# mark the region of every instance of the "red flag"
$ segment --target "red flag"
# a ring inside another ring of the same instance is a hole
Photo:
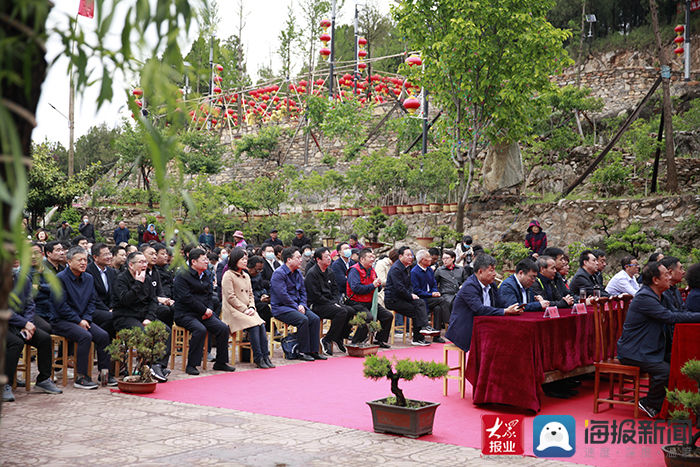
[[[94,0],[80,0],[78,14],[90,18],[94,18]]]

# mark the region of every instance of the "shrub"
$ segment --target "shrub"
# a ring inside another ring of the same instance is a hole
[[[590,179],[595,191],[600,195],[608,197],[613,196],[618,196],[624,194],[628,183],[627,181],[632,174],[631,168],[627,166],[623,165],[622,156],[619,152],[611,151],[605,158],[605,159],[594,172]]]

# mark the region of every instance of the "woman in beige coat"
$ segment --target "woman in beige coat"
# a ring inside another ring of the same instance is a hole
[[[241,330],[247,330],[255,364],[258,368],[274,368],[268,354],[268,341],[264,322],[257,313],[250,278],[247,271],[248,256],[244,249],[237,247],[231,253],[228,259],[228,268],[222,276],[222,303],[221,320],[228,325],[232,335]]]

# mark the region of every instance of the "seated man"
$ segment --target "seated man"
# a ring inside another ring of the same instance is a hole
[[[434,323],[437,330],[441,330],[443,326],[449,324],[450,308],[449,303],[443,298],[438,290],[432,267],[432,258],[428,250],[419,250],[416,256],[417,264],[412,269],[410,274],[413,293],[419,297],[424,302],[427,311],[434,314]],[[433,342],[440,343],[444,343],[444,339],[439,336],[433,338]]]
[[[19,278],[16,274],[14,278],[15,286],[14,292],[17,296],[17,300],[10,300],[11,314],[9,320],[9,326],[6,338],[5,371],[9,381],[4,385],[2,398],[3,402],[10,402],[15,400],[12,390],[17,364],[24,345],[28,344],[37,349],[37,364],[39,372],[36,381],[36,389],[49,394],[59,394],[63,392],[51,381],[51,370],[52,348],[50,335],[38,327],[33,323],[35,307],[32,297],[32,280],[26,276],[24,284],[20,290],[18,282]],[[27,380],[24,384],[31,384]]]
[[[690,290],[686,298],[685,303],[688,312],[700,313],[700,263],[696,263],[688,267],[685,278],[688,286]]]
[[[341,293],[344,294],[347,286],[347,276],[349,268],[356,263],[349,258],[351,258],[352,250],[347,242],[341,242],[335,247],[338,254],[336,259],[332,262],[331,269],[335,275],[336,283]]]
[[[603,272],[607,264],[606,254],[604,250],[598,249],[594,249],[593,252],[596,258],[597,262],[597,272],[593,275],[601,290],[605,289],[604,283]]]
[[[280,263],[277,261],[275,253],[275,246],[268,244],[263,244],[261,248],[261,252],[264,260],[262,273],[263,287],[269,290],[270,282],[272,275],[276,269],[280,268]]]
[[[659,262],[664,266],[665,266],[671,275],[670,287],[663,293],[663,298],[667,307],[673,311],[687,311],[686,306],[677,287],[678,284],[682,282],[685,274],[685,271],[683,265],[678,258],[670,256],[666,256]]]
[[[299,345],[300,359],[305,361],[324,360],[328,358],[319,354],[320,318],[306,307],[307,297],[303,278],[299,270],[301,263],[301,254],[296,247],[284,248],[282,255],[283,264],[273,272],[270,282],[271,304],[271,310],[272,316],[281,321],[297,328],[297,340]]]
[[[580,254],[579,261],[579,268],[571,280],[570,289],[576,300],[578,301],[580,295],[584,294],[587,298],[585,303],[591,305],[591,296],[599,291],[601,296],[610,296],[605,290],[603,290],[601,284],[598,282],[597,275],[599,271],[598,260],[592,250],[585,250]]]
[[[157,319],[165,323],[167,327],[172,327],[174,316],[174,309],[173,311],[174,300],[170,297],[165,296],[163,289],[159,270],[156,266],[158,256],[154,247],[147,244],[142,244],[139,250],[147,260],[146,279],[146,283],[151,285],[155,290],[158,304],[157,311]],[[214,309],[216,312],[216,303]]]
[[[174,319],[176,324],[188,330],[191,334],[186,371],[190,375],[198,375],[200,371],[196,368],[202,363],[204,340],[208,331],[210,340],[214,340],[217,351],[213,370],[233,372],[236,368],[228,364],[228,348],[229,328],[213,314],[214,303],[213,286],[213,279],[211,273],[207,270],[209,261],[204,250],[196,247],[189,252],[189,258],[190,266],[179,273],[174,280],[174,291],[175,295],[174,310]]]
[[[366,248],[360,251],[358,258],[359,262],[351,266],[348,272],[346,289],[347,303],[354,309],[354,314],[362,312],[367,314],[367,318],[371,320],[371,310],[374,292],[382,283],[373,267],[375,256],[371,249]],[[376,334],[374,344],[384,348],[389,348],[388,340],[392,322],[394,316],[377,302],[377,314],[376,319],[381,323],[381,330]],[[352,339],[353,344],[362,343],[367,337],[368,329],[364,326],[356,330]]]
[[[331,327],[321,341],[324,352],[328,355],[333,355],[333,342],[341,352],[346,352],[343,341],[348,329],[348,322],[355,313],[351,307],[341,303],[341,297],[333,273],[330,269],[331,261],[331,256],[328,248],[323,247],[315,250],[314,255],[315,265],[310,268],[305,277],[305,283],[309,308],[322,319],[331,319]]]
[[[528,258],[517,263],[515,273],[510,276],[503,281],[498,290],[499,300],[501,306],[505,308],[514,304],[518,305],[522,305],[523,311],[543,311],[549,306],[549,302],[539,295],[533,297],[530,293],[530,288],[536,280],[539,269],[535,262]]]
[[[35,300],[36,308],[36,314],[47,322],[50,322],[51,316],[51,288],[45,275],[52,273],[55,275],[64,270],[66,259],[66,252],[62,244],[57,241],[51,241],[46,244],[44,248],[45,259],[36,267],[36,273],[40,274],[38,290]],[[47,333],[51,331],[50,324],[48,327]]]
[[[465,352],[469,351],[471,342],[473,323],[474,316],[499,315],[515,315],[523,313],[516,303],[506,308],[496,308],[497,298],[496,289],[492,285],[496,276],[495,266],[496,262],[494,258],[486,254],[480,254],[474,259],[473,268],[474,272],[464,283],[454,299],[449,325],[445,337]]]
[[[142,253],[134,252],[127,257],[127,269],[119,274],[112,289],[113,323],[116,332],[134,327],[139,327],[143,328],[152,321],[157,319],[158,302],[154,287],[146,281],[146,271],[148,262]],[[151,373],[158,382],[166,382],[169,372],[167,368],[170,352],[170,345],[171,335],[170,330],[168,326],[168,339],[166,343],[167,352],[159,361],[152,364]]]
[[[115,337],[115,331],[113,326],[110,293],[117,276],[117,271],[111,268],[112,254],[108,246],[103,243],[98,243],[92,246],[93,261],[87,267],[86,272],[93,276],[96,294],[95,299],[95,312],[92,320],[102,328],[109,333],[111,339]]]
[[[256,310],[260,316],[266,323],[266,329],[270,329],[270,320],[271,316],[270,307],[270,299],[268,291],[263,285],[262,273],[264,260],[259,256],[249,255],[248,264],[248,272],[250,279],[255,301]]]
[[[633,296],[636,294],[640,287],[640,286],[635,277],[636,274],[639,273],[640,267],[638,260],[630,255],[625,255],[621,260],[621,270],[612,277],[605,289],[608,294],[612,295],[629,294]]]
[[[448,302],[450,309],[455,296],[462,285],[468,276],[464,268],[455,264],[456,260],[456,253],[451,250],[444,250],[442,257],[443,265],[438,268],[435,273],[435,279],[441,296]]]
[[[556,287],[555,280],[557,273],[555,260],[549,256],[543,255],[538,257],[537,264],[539,268],[539,272],[536,280],[530,288],[530,293],[532,297],[540,296],[554,306],[561,308],[571,308],[574,303],[573,297],[568,293],[564,296],[561,295],[560,290]]]
[[[155,270],[156,269],[160,278],[160,283],[162,291],[162,296],[166,298],[173,298],[173,292],[172,288],[173,284],[173,272],[170,266],[170,255],[166,246],[162,243],[156,243],[153,247],[156,252]]]
[[[620,362],[626,365],[638,366],[641,371],[649,373],[650,381],[648,395],[639,400],[639,407],[652,418],[656,417],[663,403],[670,370],[669,361],[665,360],[666,355],[666,338],[665,325],[684,322],[700,322],[700,313],[674,312],[663,305],[662,294],[670,287],[671,273],[659,262],[650,262],[642,270],[643,285],[634,297],[629,307],[617,346],[617,351]]]
[[[398,260],[392,265],[387,276],[387,281],[385,289],[385,306],[406,317],[413,319],[413,334],[412,345],[421,346],[430,345],[425,339],[424,334],[433,334],[436,330],[429,326],[425,304],[413,291],[409,269],[413,261],[413,254],[409,247],[403,246],[398,249],[399,255]]]
[[[575,299],[571,293],[567,278],[569,271],[569,258],[562,249],[555,247],[549,247],[544,250],[543,255],[554,258],[556,273],[553,282],[555,287],[559,293],[560,296],[564,297],[570,294]]]
[[[85,273],[87,265],[87,253],[82,247],[72,247],[66,255],[68,266],[57,275],[62,287],[62,295],[60,299],[52,290],[51,305],[51,322],[53,333],[64,337],[73,342],[77,343],[75,387],[81,389],[95,389],[99,386],[87,376],[88,365],[92,365],[92,356],[89,351],[93,341],[98,355],[98,370],[108,369],[110,365],[110,357],[104,349],[109,343],[109,334],[92,321],[95,307],[95,293],[93,276]],[[118,383],[111,373],[106,384],[115,387]]]

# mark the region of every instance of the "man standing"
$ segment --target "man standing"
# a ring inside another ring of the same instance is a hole
[[[95,298],[95,311],[93,317],[93,321],[98,324],[101,328],[108,332],[111,338],[115,338],[115,332],[112,320],[111,291],[117,276],[117,271],[110,267],[112,260],[112,254],[108,246],[103,243],[96,243],[92,248],[93,262],[87,266],[86,272],[93,276],[96,295]]]
[[[601,285],[596,278],[596,275],[599,271],[598,262],[597,258],[591,250],[585,250],[580,254],[579,261],[579,268],[571,280],[570,287],[571,292],[577,300],[580,295],[585,293],[586,297],[586,304],[591,305],[591,295],[599,291],[602,296],[610,296],[604,289],[603,291]]]
[[[545,309],[549,306],[549,301],[538,295],[531,298],[529,293],[531,287],[536,280],[539,269],[536,263],[529,259],[524,259],[517,263],[516,268],[516,272],[504,280],[498,289],[499,301],[504,308],[514,304],[523,306],[523,311],[541,311]]]
[[[410,272],[413,293],[419,297],[425,304],[426,311],[434,313],[434,325],[439,332],[443,327],[449,323],[450,309],[449,303],[442,297],[438,289],[432,268],[432,256],[429,251],[423,250],[419,250],[416,256],[417,263]],[[440,343],[444,343],[444,339],[439,336],[433,338],[433,342]]]
[[[80,224],[79,229],[80,234],[87,238],[89,243],[95,243],[95,239],[94,228],[93,224],[90,223],[87,214],[83,218],[83,222]]]
[[[114,326],[117,332],[121,330],[136,327],[144,328],[149,323],[156,320],[158,304],[154,288],[146,281],[146,271],[148,262],[142,253],[134,252],[127,259],[127,269],[119,274],[113,287],[113,302]],[[151,373],[158,382],[166,382],[168,373],[167,366],[169,360],[171,335],[170,328],[166,325],[168,333],[168,339],[166,343],[167,352],[159,361],[152,364]]]
[[[128,244],[130,237],[130,232],[126,225],[125,221],[120,221],[117,228],[113,231],[113,238],[116,245],[118,245],[123,242]]]
[[[523,313],[517,303],[505,308],[496,308],[496,290],[492,285],[496,276],[495,266],[496,262],[494,258],[486,254],[479,254],[475,259],[473,264],[474,274],[467,279],[457,294],[454,301],[448,329],[444,336],[467,353],[470,348],[474,316],[501,315],[517,315]]]
[[[269,233],[269,238],[263,243],[266,244],[271,245],[273,248],[273,252],[275,246],[283,246],[283,242],[278,238],[278,231],[276,228],[272,228]]]
[[[87,266],[87,253],[82,247],[72,247],[66,255],[69,266],[56,276],[61,282],[63,293],[60,299],[52,293],[52,310],[51,319],[52,329],[54,333],[77,343],[76,362],[76,375],[74,387],[82,389],[96,389],[98,385],[87,376],[88,365],[92,365],[92,356],[90,352],[91,343],[94,342],[98,358],[98,370],[109,369],[110,358],[105,349],[109,342],[109,334],[93,321],[95,306],[94,276],[85,273]],[[112,387],[117,385],[117,380],[110,374],[107,384]]]
[[[339,257],[332,263],[331,268],[335,276],[336,282],[340,292],[345,293],[347,286],[347,276],[349,268],[355,263],[350,258],[352,254],[352,250],[347,242],[342,242],[335,247]]]
[[[56,237],[57,241],[62,242],[70,242],[71,237],[73,230],[67,221],[63,220],[57,230]]]
[[[292,241],[292,245],[297,248],[301,250],[305,245],[311,245],[311,239],[305,236],[304,230],[299,228],[295,230],[295,237]]]
[[[375,256],[371,249],[366,248],[360,251],[358,256],[359,262],[351,266],[348,272],[346,288],[347,304],[353,308],[353,314],[362,313],[367,313],[367,320],[371,320],[371,309],[374,293],[377,288],[382,286],[382,282],[372,266],[375,260]],[[390,348],[388,341],[393,315],[378,303],[376,320],[382,325],[380,331],[376,334],[374,344],[384,348]],[[367,337],[368,329],[364,326],[358,329],[353,336],[352,343],[357,344],[362,343]]]
[[[232,372],[236,368],[228,364],[228,348],[229,328],[214,315],[213,279],[211,274],[208,270],[209,261],[204,250],[199,248],[195,248],[189,252],[190,266],[177,275],[174,281],[174,290],[175,296],[174,307],[175,323],[189,331],[191,335],[186,369],[186,373],[190,375],[198,375],[200,371],[196,368],[202,363],[204,341],[208,331],[210,339],[214,339],[216,346],[216,359],[213,370]]]
[[[204,245],[208,247],[211,252],[215,247],[215,242],[214,235],[210,233],[210,230],[208,226],[205,226],[202,233],[198,236],[198,242],[200,245]]]
[[[435,330],[429,326],[425,304],[413,291],[409,269],[413,261],[413,254],[409,247],[403,246],[398,249],[399,258],[391,267],[387,276],[387,281],[385,289],[385,305],[389,308],[402,315],[413,320],[413,336],[412,345],[421,346],[430,345],[426,341],[424,335],[434,334]]]
[[[560,291],[554,282],[557,274],[556,265],[556,261],[550,256],[543,255],[538,258],[537,263],[539,270],[537,278],[530,288],[531,297],[540,296],[545,300],[547,300],[550,304],[559,308],[569,308],[573,306],[574,301],[573,297],[569,294],[562,296]]]
[[[662,300],[662,293],[670,288],[671,274],[659,261],[646,264],[642,272],[642,286],[631,302],[624,323],[621,336],[617,344],[617,351],[621,363],[639,367],[641,371],[648,373],[650,377],[650,384],[647,396],[639,400],[639,407],[652,418],[655,418],[661,408],[665,395],[665,387],[668,383],[670,365],[666,358],[667,336],[665,330],[665,324],[688,322],[700,322],[700,313],[675,312],[667,308]]]
[[[621,260],[621,270],[612,277],[605,290],[609,295],[629,294],[634,296],[639,289],[641,287],[634,276],[639,273],[640,267],[638,260],[630,255],[626,255]]]
[[[450,309],[455,296],[462,285],[468,276],[464,268],[455,264],[457,255],[453,250],[445,250],[442,256],[443,265],[438,268],[435,273],[435,279],[441,296],[448,302]]]
[[[140,223],[137,228],[138,242],[139,246],[140,245],[145,242],[144,241],[144,235],[147,230],[148,226],[146,217],[141,217],[140,222]]]
[[[352,307],[341,304],[341,296],[337,287],[334,275],[330,269],[331,261],[330,251],[324,247],[315,250],[314,255],[315,265],[310,268],[305,277],[305,283],[309,308],[322,319],[331,319],[330,329],[321,341],[324,352],[328,355],[333,355],[333,342],[341,352],[346,352],[343,342],[348,326],[348,322],[354,314]]]
[[[270,281],[275,270],[279,268],[280,264],[275,255],[274,246],[268,244],[264,244],[261,248],[264,261],[262,272],[263,287],[269,290],[270,286]]]
[[[299,346],[300,359],[305,361],[322,360],[328,359],[324,356],[319,354],[320,319],[317,315],[306,307],[307,297],[303,278],[299,270],[301,263],[301,254],[296,247],[284,248],[282,255],[282,260],[284,264],[275,270],[270,281],[271,305],[272,316],[281,321],[297,328],[297,338]]]

